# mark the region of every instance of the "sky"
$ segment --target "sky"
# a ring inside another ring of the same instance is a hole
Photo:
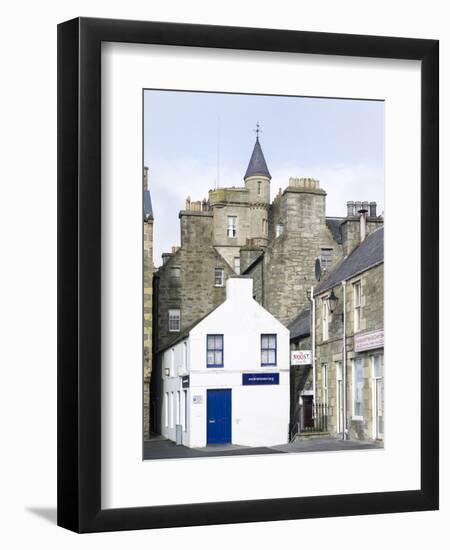
[[[149,181],[154,213],[154,261],[156,266],[161,265],[161,254],[180,244],[180,236],[178,212],[184,208],[185,198],[189,195],[193,201],[208,198],[208,190],[217,187],[244,186],[243,178],[256,140],[256,122],[261,126],[260,142],[271,176],[271,197],[275,196],[280,188],[287,188],[289,177],[310,177],[320,180],[320,185],[326,192],[326,216],[346,216],[346,201],[376,201],[379,214],[384,210],[384,101],[211,93],[146,90],[144,94],[144,163],[149,169]]]

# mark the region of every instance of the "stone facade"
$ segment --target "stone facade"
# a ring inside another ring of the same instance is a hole
[[[153,348],[152,344],[153,336],[153,317],[152,313],[153,303],[153,273],[154,269],[153,260],[153,215],[150,210],[149,214],[144,212],[143,237],[143,267],[144,271],[143,276],[143,283],[144,317],[143,321],[144,331],[144,367],[143,390],[143,401],[144,405],[143,418],[144,441],[150,438],[150,384],[152,368],[152,360]],[[148,192],[148,169],[144,168],[144,193]]]
[[[384,267],[382,263],[349,279],[345,283],[346,350],[347,406],[347,419],[348,437],[361,440],[383,439],[382,419],[378,419],[375,405],[377,397],[376,392],[381,393],[378,397],[382,418],[384,410],[383,402],[384,382],[384,349],[380,347],[360,352],[355,351],[355,335],[384,330]],[[328,431],[337,437],[342,437],[343,418],[342,407],[344,398],[343,378],[343,284],[338,284],[332,289],[338,300],[335,313],[329,313],[328,338],[324,338],[324,301],[330,296],[331,288],[315,297],[316,302],[316,402],[329,406]],[[355,411],[356,384],[355,375],[355,363],[357,359],[361,361],[363,374],[362,391],[362,406],[360,411]],[[360,311],[360,329],[355,331],[355,287],[359,283],[361,291]],[[379,367],[375,373],[375,362],[379,362]]]

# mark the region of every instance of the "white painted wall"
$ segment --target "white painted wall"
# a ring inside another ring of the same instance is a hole
[[[177,392],[183,390],[181,375],[190,374],[190,386],[188,391],[187,422],[188,429],[183,434],[183,444],[192,447],[201,447],[207,444],[207,389],[230,388],[232,392],[232,443],[249,446],[268,446],[286,443],[288,439],[289,409],[289,331],[274,317],[253,299],[253,283],[251,279],[229,278],[226,283],[227,298],[225,302],[193,328],[187,338],[164,352],[162,358],[163,393],[173,394],[173,403],[177,403]],[[208,368],[206,357],[207,334],[224,334],[224,368]],[[261,366],[261,334],[277,334],[277,366]],[[280,383],[275,385],[242,386],[242,373],[280,373]],[[169,425],[165,425],[167,398],[163,407],[161,434],[172,440],[176,439],[175,422],[171,422],[169,413]],[[165,369],[170,369],[170,377],[165,376]],[[187,345],[187,360],[183,357]]]

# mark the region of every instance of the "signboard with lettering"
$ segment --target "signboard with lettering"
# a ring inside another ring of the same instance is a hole
[[[243,385],[279,385],[279,373],[243,373],[243,377],[242,382]]]
[[[182,388],[189,388],[189,375],[184,375],[186,376],[182,376]]]
[[[368,332],[355,334],[354,340],[355,348],[355,352],[360,352],[372,349],[380,348],[384,348],[384,330],[377,330]]]
[[[312,354],[311,350],[292,350],[291,353],[291,365],[311,365],[312,363]]]

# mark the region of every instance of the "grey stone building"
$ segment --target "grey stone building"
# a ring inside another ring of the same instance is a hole
[[[153,260],[153,222],[154,224],[151,196],[148,186],[148,168],[144,166],[143,191],[143,241],[144,245],[143,256],[143,303],[144,349],[143,396],[143,401],[144,405],[143,416],[143,422],[144,440],[149,439],[150,435],[150,384],[152,368],[153,344],[153,273],[154,269]]]
[[[315,328],[316,402],[325,405],[328,409],[327,429],[330,434],[339,437],[362,440],[383,440],[384,404],[384,228],[379,227],[367,236],[362,232],[362,241],[314,290],[315,312]]]

